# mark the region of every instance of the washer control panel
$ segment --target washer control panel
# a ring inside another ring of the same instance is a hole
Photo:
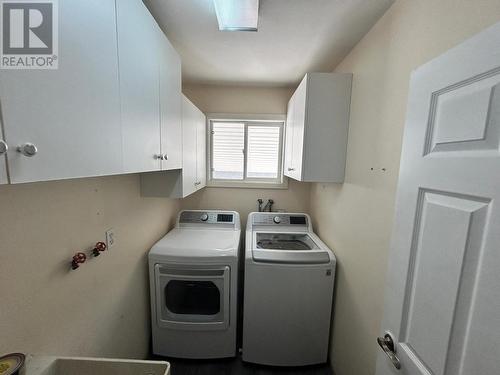
[[[258,213],[254,215],[252,225],[275,225],[288,226],[292,225],[303,226],[308,226],[308,219],[306,215],[300,214],[294,214],[272,213]]]
[[[217,212],[207,211],[184,211],[180,214],[179,223],[187,223],[210,224],[234,224],[234,214],[230,212],[226,213],[218,211]]]

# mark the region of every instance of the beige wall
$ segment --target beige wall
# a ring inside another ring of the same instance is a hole
[[[311,213],[319,235],[334,248],[338,259],[338,269],[333,332],[332,361],[337,375],[373,375],[377,347],[375,339],[380,332],[385,275],[392,221],[410,72],[415,68],[490,25],[500,20],[500,2],[496,0],[403,0],[396,2],[338,67],[336,71],[354,73],[346,181],[344,185],[328,184],[313,184],[311,188]]]
[[[283,88],[243,87],[229,86],[191,85],[183,87],[184,94],[205,113],[229,113],[252,114],[285,114],[287,103],[293,91],[292,89]],[[256,210],[258,198],[275,200],[275,209],[283,209],[287,211],[309,212],[309,184],[289,180],[289,188],[285,190],[275,189],[212,188],[206,188],[183,200],[182,204],[183,208],[215,208],[236,210],[240,213],[243,225],[245,225],[248,214]]]
[[[166,233],[173,223],[179,207],[178,200],[140,198],[139,175],[119,176],[6,186],[0,186],[0,353],[21,352],[67,355],[141,358],[147,355],[149,347],[149,296],[146,255],[151,245]],[[95,242],[104,240],[104,232],[113,227],[116,235],[116,246],[96,258],[90,259],[76,271],[69,271],[71,257],[77,250],[88,250]]]

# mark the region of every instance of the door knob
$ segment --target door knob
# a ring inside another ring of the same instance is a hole
[[[38,150],[36,146],[34,144],[30,143],[26,143],[16,149],[18,150],[17,151],[27,157],[32,157],[37,154]]]
[[[387,332],[386,332],[384,336],[383,337],[379,337],[377,338],[377,342],[384,352],[388,357],[393,365],[397,370],[401,369],[401,364],[399,359],[396,354],[396,350],[393,338],[391,334]]]
[[[0,155],[1,155],[5,154],[8,150],[8,146],[6,142],[2,140],[0,140]]]

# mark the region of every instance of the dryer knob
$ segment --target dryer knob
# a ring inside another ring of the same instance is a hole
[[[279,216],[275,216],[273,219],[274,223],[279,224],[281,222],[281,218]]]
[[[201,221],[207,221],[208,219],[208,214],[204,213],[203,213],[200,218]]]

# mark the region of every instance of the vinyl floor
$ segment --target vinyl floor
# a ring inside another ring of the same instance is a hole
[[[216,360],[206,360],[202,361],[198,360],[188,360],[168,358],[167,361],[171,363],[171,375],[334,375],[329,365],[317,365],[313,366],[285,368],[255,365],[242,362],[240,358]]]

